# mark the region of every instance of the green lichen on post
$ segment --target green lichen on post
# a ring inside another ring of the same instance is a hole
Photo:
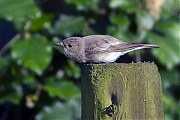
[[[82,120],[90,119],[88,120],[96,119],[94,120],[122,119],[163,119],[162,93],[161,88],[161,80],[156,65],[153,63],[140,63],[122,64],[115,63],[113,64],[87,64],[81,68],[82,74]],[[112,105],[116,106],[115,112],[109,111],[113,114],[108,113],[107,108]]]

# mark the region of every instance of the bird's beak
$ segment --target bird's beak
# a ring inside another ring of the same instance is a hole
[[[60,43],[55,43],[54,45],[63,47],[64,46],[62,42],[58,42]]]

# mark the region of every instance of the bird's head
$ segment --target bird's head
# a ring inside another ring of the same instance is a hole
[[[59,46],[65,48],[71,48],[73,45],[74,44],[77,42],[75,41],[79,39],[82,37],[70,37],[65,39],[61,42],[57,43],[54,44],[57,46]]]

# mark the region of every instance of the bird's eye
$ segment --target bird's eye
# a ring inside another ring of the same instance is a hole
[[[72,47],[72,45],[68,44],[68,47]]]

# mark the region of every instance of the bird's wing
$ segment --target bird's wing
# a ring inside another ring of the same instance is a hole
[[[103,51],[107,49],[109,48],[107,47],[111,46],[107,43],[101,43],[93,41],[91,43],[87,43],[86,46],[86,47],[85,51],[88,52],[86,51],[91,52],[96,52]]]
[[[159,46],[158,45],[148,44],[143,44],[129,43],[125,43],[117,45],[114,46],[110,46],[107,51],[109,50],[110,51],[118,52],[122,52],[126,53],[131,51],[145,48],[158,48]]]
[[[110,36],[104,35],[92,35],[94,36],[90,35],[92,36],[82,38],[84,39],[85,46],[86,48],[85,47],[85,52],[93,53],[98,52],[100,52],[105,51],[103,52],[109,51],[109,49],[112,45],[112,47],[118,44],[125,43],[124,41],[121,41],[114,38]]]

